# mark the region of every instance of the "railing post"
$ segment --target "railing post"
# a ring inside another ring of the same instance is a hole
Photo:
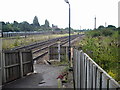
[[[33,59],[32,59],[31,63],[32,67],[32,71],[30,72],[34,72],[34,65],[33,67],[34,63]],[[30,52],[31,54],[31,58],[33,58],[32,49]]]
[[[82,50],[81,49],[80,55],[81,53],[80,57],[81,55],[80,63],[81,67],[80,65],[80,79],[81,83],[80,88],[85,88],[85,76],[84,63],[84,54]]]
[[[91,87],[93,90],[93,63],[91,61]]]
[[[23,51],[19,51],[20,59],[20,74],[22,78],[23,76],[23,64],[22,57],[23,59],[22,52]]]
[[[86,76],[87,74],[86,79],[86,84],[87,82],[86,87],[86,88],[90,88],[88,87],[89,85],[89,80],[88,82],[89,78],[89,57],[86,62],[86,69],[87,67],[86,71],[87,69],[86,74],[87,72]]]
[[[77,88],[78,88],[82,87],[80,86],[81,84],[81,80],[80,76],[81,78],[81,73],[80,69],[81,65],[80,60],[81,62],[81,52],[77,51],[78,55],[76,56],[78,57],[77,60]]]
[[[76,53],[75,58],[76,56],[75,61],[75,88],[78,88],[78,55],[79,55],[77,50],[76,49]]]
[[[76,83],[75,77],[76,79],[75,74],[76,76],[75,72],[76,70],[75,69],[75,65],[76,53],[74,48],[73,53],[73,79],[74,89],[76,89],[75,84],[76,84],[75,81]]]
[[[93,88],[96,90],[97,77],[97,68],[93,63]]]
[[[85,70],[85,89],[87,90],[87,59],[88,59],[85,54],[85,59],[84,64],[85,62],[85,68],[84,66]]]

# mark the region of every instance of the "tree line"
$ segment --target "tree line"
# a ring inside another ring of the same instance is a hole
[[[33,20],[33,23],[31,24],[26,21],[21,22],[19,23],[16,21],[12,22],[14,23],[5,22],[1,21],[3,22],[0,22],[2,25],[2,31],[5,32],[15,32],[28,31],[34,31],[47,30],[52,30],[53,28],[56,29],[60,29],[55,25],[53,23],[51,28],[49,22],[46,18],[45,23],[44,25],[40,25],[39,20],[38,22],[38,18],[36,15]]]

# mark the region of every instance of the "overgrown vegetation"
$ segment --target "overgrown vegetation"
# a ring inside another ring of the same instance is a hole
[[[21,37],[23,38],[19,37],[14,38],[16,39],[6,39],[2,40],[2,47],[5,51],[5,49],[10,49],[15,47],[24,45],[28,45],[32,43],[39,42],[41,41],[50,39],[58,37],[68,36],[68,34],[54,34],[52,35],[39,35],[29,36],[25,38]]]
[[[119,56],[120,50],[120,28],[112,29],[114,28],[102,28],[104,29],[99,29],[86,32],[86,36],[79,44],[83,50],[85,52],[98,64],[111,76],[115,79],[115,80],[120,81],[120,54]]]

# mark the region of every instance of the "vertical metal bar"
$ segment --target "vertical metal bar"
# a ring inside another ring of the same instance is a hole
[[[70,35],[71,31],[70,28],[71,30],[70,25],[70,17],[71,19],[70,15],[71,17],[70,12],[71,14],[70,9],[70,3],[68,3],[69,5],[69,63],[70,65],[71,57],[71,41],[70,43],[71,36]]]
[[[23,63],[22,59],[23,59],[21,50],[19,53],[20,57],[20,72],[22,78],[23,76]]]

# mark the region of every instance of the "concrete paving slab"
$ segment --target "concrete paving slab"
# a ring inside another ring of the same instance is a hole
[[[34,68],[37,73],[36,74],[32,74],[23,78],[17,80],[10,83],[6,84],[3,86],[3,90],[6,88],[58,88],[58,86],[57,79],[56,79],[61,72],[64,68],[64,66],[58,66],[44,65],[43,65],[38,64],[34,65]]]

